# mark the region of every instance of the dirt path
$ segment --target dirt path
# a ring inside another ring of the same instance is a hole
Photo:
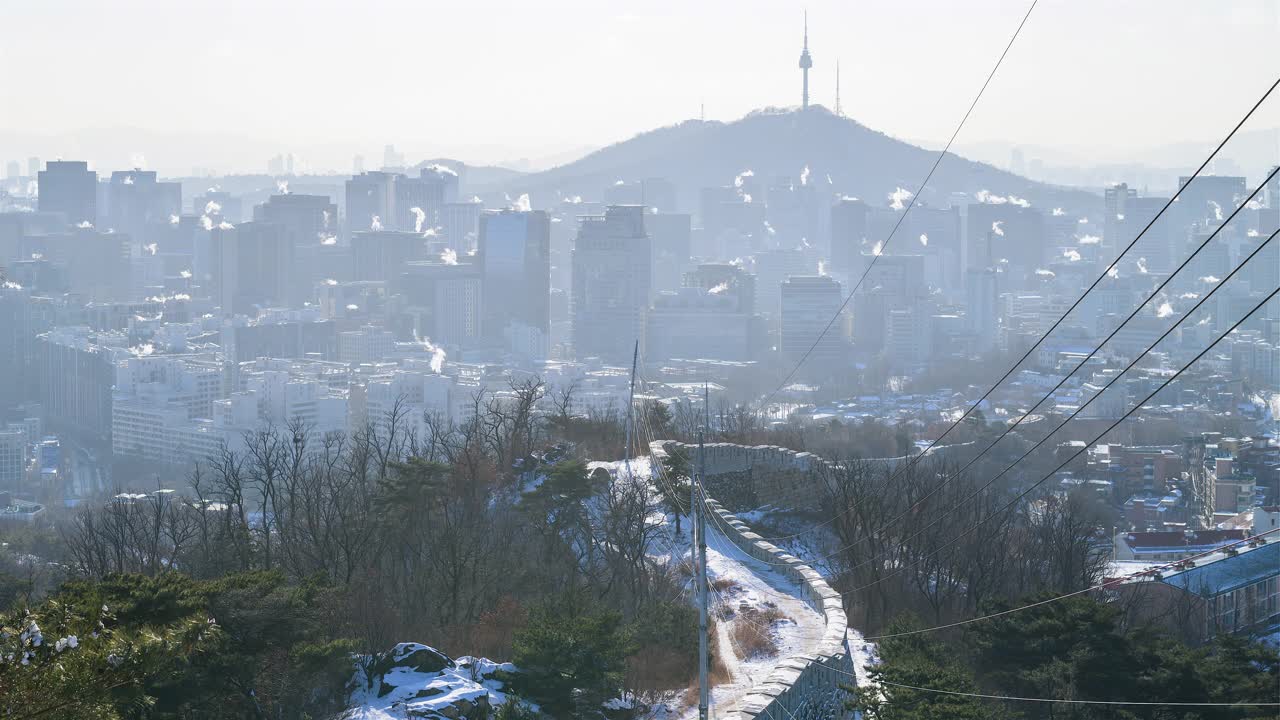
[[[823,618],[802,600],[797,585],[765,563],[756,560],[737,549],[708,516],[707,551],[708,576],[712,583],[723,585],[722,589],[710,593],[709,604],[718,619],[714,649],[728,669],[731,680],[713,687],[711,699],[712,717],[724,717],[734,709],[736,701],[748,692],[752,685],[765,679],[777,662],[793,654],[805,652],[819,643],[825,630]],[[758,609],[774,608],[786,618],[776,622],[768,629],[777,646],[777,654],[766,656],[741,657],[743,652],[732,639],[735,625],[752,622],[743,610]],[[696,717],[698,710],[694,707],[680,716],[684,718]],[[724,605],[730,609],[729,614],[719,611]]]

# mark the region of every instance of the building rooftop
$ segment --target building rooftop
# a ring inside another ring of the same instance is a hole
[[[1204,597],[1212,596],[1237,589],[1280,573],[1280,539],[1272,537],[1269,542],[1254,548],[1239,548],[1239,552],[1225,551],[1207,557],[1195,567],[1163,574],[1161,582]]]

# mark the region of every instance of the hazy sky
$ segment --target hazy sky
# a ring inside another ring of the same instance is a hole
[[[703,102],[709,119],[734,119],[759,106],[798,104],[802,10],[809,11],[813,100],[833,103],[836,59],[841,61],[844,111],[867,125],[903,138],[945,140],[1028,5],[1022,0],[887,2],[824,0],[802,4],[757,0],[610,2],[603,0],[392,2],[386,0],[286,2],[263,0],[82,2],[5,2],[0,10],[1,133],[63,133],[85,128],[128,126],[168,132],[223,133],[281,142],[281,148],[329,143],[360,146],[373,154],[387,141],[412,151],[531,158],[585,145],[600,145],[697,115]],[[998,140],[1081,149],[1082,153],[1115,156],[1129,143],[1145,146],[1219,137],[1280,73],[1280,0],[1042,0],[961,139],[967,142]],[[1280,126],[1280,96],[1257,125]]]

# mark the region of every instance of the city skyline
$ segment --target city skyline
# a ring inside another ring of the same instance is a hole
[[[0,707],[29,719],[364,720],[915,720],[919,718],[1263,717],[1280,701],[1280,142],[1280,2],[977,0],[965,3],[564,2],[120,1],[51,0],[0,10],[0,108],[0,627]]]
[[[727,10],[713,3],[681,15],[665,3],[624,11],[587,4],[543,13],[499,3],[448,9],[383,4],[355,18],[341,6],[317,8],[305,34],[293,31],[293,18],[284,6],[225,5],[216,13],[137,2],[119,11],[55,2],[7,10],[14,28],[29,28],[0,47],[5,67],[20,67],[37,53],[32,39],[51,31],[62,39],[60,52],[41,55],[42,82],[16,72],[3,90],[9,114],[0,132],[0,156],[88,157],[98,165],[138,165],[170,175],[185,174],[203,161],[179,149],[194,144],[219,150],[213,172],[260,172],[264,153],[295,152],[302,171],[348,171],[354,153],[374,159],[388,143],[415,157],[453,157],[475,164],[504,163],[534,168],[555,165],[642,132],[697,117],[730,122],[760,107],[801,105],[801,78],[796,63],[806,8],[810,17],[811,102],[835,109],[836,65],[840,62],[844,113],[871,128],[930,147],[940,146],[992,61],[998,38],[1015,26],[1025,7],[1020,3],[937,4],[909,23],[888,9],[824,3],[736,8],[732,34],[717,26]],[[1027,26],[1025,42],[1011,51],[1016,60],[999,74],[956,145],[989,161],[1008,155],[986,147],[995,142],[1043,148],[1084,163],[1128,162],[1152,147],[1206,142],[1233,112],[1232,97],[1257,92],[1276,67],[1266,42],[1280,26],[1275,2],[1234,3],[1226,14],[1183,2],[1158,15],[1152,2],[1110,6],[1104,23],[1091,4],[1046,3]],[[376,25],[422,27],[428,40],[379,36]],[[1203,113],[1171,113],[1166,110],[1190,86]],[[94,34],[111,30],[131,40],[106,50],[95,44]],[[1280,112],[1266,108],[1251,128],[1280,128]],[[553,57],[544,49],[569,44],[581,50]],[[660,35],[671,53],[653,54],[650,42]],[[651,71],[672,79],[659,85],[641,81]],[[94,109],[92,125],[76,119],[86,104]],[[123,94],[104,78],[118,79],[136,90]],[[518,128],[508,121],[511,107],[523,107]],[[195,28],[199,42],[168,28]]]

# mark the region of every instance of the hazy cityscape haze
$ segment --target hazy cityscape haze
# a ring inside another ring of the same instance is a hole
[[[0,716],[22,720],[1130,720],[1275,719],[1280,697],[1280,0],[1085,2],[1042,0],[902,3],[650,2],[48,2],[0,7],[0,569]]]

